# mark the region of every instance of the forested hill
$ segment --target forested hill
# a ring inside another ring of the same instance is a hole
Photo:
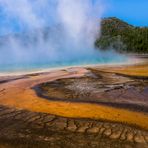
[[[103,50],[115,49],[120,52],[125,52],[144,53],[148,53],[148,27],[137,27],[130,25],[127,23],[119,19],[114,17],[112,17],[108,18],[102,19],[101,26],[102,26],[101,33],[101,37],[97,39],[95,43],[96,47],[97,47]]]

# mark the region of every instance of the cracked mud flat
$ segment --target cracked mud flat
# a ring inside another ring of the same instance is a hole
[[[14,77],[1,78],[0,91],[0,148],[32,148],[36,147],[43,148],[49,147],[50,148],[125,148],[148,148],[148,118],[147,113],[148,97],[148,82],[146,78],[141,77],[137,79],[108,72],[93,68],[87,70],[82,68],[78,69],[73,69],[50,73],[37,74]]]
[[[47,148],[45,147],[54,148],[93,148],[91,147],[98,148],[148,148],[148,132],[145,130],[139,128],[133,127],[123,124],[97,120],[68,118],[61,117],[44,113],[39,113],[31,112],[24,110],[18,110],[6,107],[0,106],[0,147],[13,148],[21,147],[30,148],[36,147]]]

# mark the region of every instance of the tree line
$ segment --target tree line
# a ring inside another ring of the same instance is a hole
[[[101,36],[97,38],[96,43],[95,41],[95,46],[100,49],[105,50],[114,49],[118,51],[119,52],[145,53],[148,53],[148,27],[137,27],[130,25],[127,23],[117,18],[113,17],[111,18],[106,18],[102,20],[101,27]]]

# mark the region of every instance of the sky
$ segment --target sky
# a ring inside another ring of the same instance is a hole
[[[101,0],[99,1],[102,1],[101,4],[104,10],[101,17],[117,17],[127,22],[132,25],[137,26],[148,26],[148,0]],[[32,27],[36,27],[40,26],[42,22],[38,22],[38,21],[34,15],[30,15],[31,9],[32,8],[27,7],[27,4],[25,1],[28,1],[27,0],[0,0],[0,3],[9,3],[9,6],[8,4],[10,10],[14,9],[13,7],[14,1],[17,3],[17,1],[20,2],[20,1],[25,2],[24,3],[26,7],[22,7],[20,10],[18,5],[18,9],[14,12],[14,11],[12,12],[16,14],[14,15],[18,15],[15,19],[15,17],[10,17],[12,11],[8,12],[10,13],[10,16],[6,16],[0,4],[0,35],[4,34],[8,34],[14,31],[14,32],[18,32],[19,31],[23,28],[25,28],[25,23],[18,20],[19,15],[20,11],[24,12],[27,11],[27,15],[26,15],[25,14],[23,19],[29,20],[27,19],[30,18],[34,22]],[[48,7],[48,5],[44,6],[44,4],[42,7],[42,2],[44,1],[48,2],[46,1],[54,2],[54,0],[41,0],[40,2],[41,6],[43,9],[44,10],[50,10],[48,13],[52,13],[55,11],[51,9],[51,6],[49,9],[45,8],[43,7]],[[41,13],[42,17],[46,17],[45,18],[50,15],[43,11],[42,12],[39,10],[35,10],[36,11],[40,13]],[[99,0],[93,0],[94,4],[99,4],[94,2],[98,1]],[[51,17],[50,17],[49,22],[51,22],[53,18]],[[35,3],[35,0],[28,0],[29,1],[34,1]],[[34,10],[36,7],[34,4],[34,6]],[[26,16],[29,17],[26,19]],[[84,0],[85,3],[86,0]],[[80,0],[75,0],[78,1]],[[5,6],[4,4],[4,6],[3,9]],[[100,17],[99,15],[98,18]],[[43,19],[46,20],[48,19]]]
[[[133,25],[138,26],[148,26],[148,0],[106,0],[105,5],[106,3],[106,8],[104,16],[106,17],[113,16],[117,17],[124,20]]]

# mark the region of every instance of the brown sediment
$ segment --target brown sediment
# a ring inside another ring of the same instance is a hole
[[[120,66],[113,66],[109,67],[99,68],[100,71],[103,71],[115,73],[127,76],[130,76],[136,78],[143,78],[148,79],[148,63],[143,63],[145,64],[141,63],[143,64],[130,65]]]
[[[40,74],[36,76],[31,76],[27,78],[13,81],[11,81],[8,83],[4,83],[0,85],[0,90],[4,90],[0,93],[0,104],[13,107],[18,108],[26,109],[35,112],[40,112],[53,114],[65,117],[78,118],[84,118],[108,120],[110,121],[126,123],[136,125],[143,128],[148,129],[148,118],[147,114],[137,112],[129,111],[125,109],[114,108],[112,107],[102,105],[86,103],[78,103],[70,102],[56,101],[46,100],[38,96],[32,88],[37,85],[48,81],[51,81],[63,78],[78,77],[84,76],[89,71],[84,68],[73,68],[66,71],[62,71],[62,70],[44,74]]]
[[[148,142],[148,132],[142,129],[133,127],[126,124],[106,121],[100,120],[73,118],[67,118],[49,114],[45,113],[32,112],[25,110],[20,110],[8,107],[0,106],[0,147],[7,148],[27,148],[37,148],[35,147],[41,148],[45,147],[50,148],[52,147],[57,148],[61,147],[68,148],[84,148],[97,147],[101,148],[112,147],[112,148],[123,147],[133,148],[134,147],[139,148],[144,147],[142,148],[147,148]]]

